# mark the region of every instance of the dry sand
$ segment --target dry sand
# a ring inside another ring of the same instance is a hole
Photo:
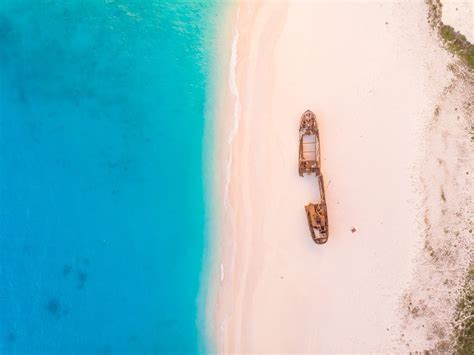
[[[372,352],[417,351],[433,348],[437,339],[419,322],[413,321],[408,304],[412,289],[419,289],[415,272],[430,273],[420,267],[420,257],[425,249],[426,215],[441,208],[441,196],[426,189],[447,182],[439,167],[431,163],[430,146],[437,137],[429,127],[433,127],[434,110],[456,76],[446,67],[453,59],[439,45],[426,20],[426,5],[422,2],[329,2],[291,1],[240,2],[230,16],[235,26],[228,45],[228,75],[220,99],[218,128],[219,170],[215,194],[221,222],[217,231],[216,276],[220,283],[210,298],[217,350],[224,353],[249,352],[301,353],[306,352]],[[322,162],[329,212],[330,234],[328,244],[316,246],[310,238],[303,206],[316,198],[315,178],[299,178],[297,169],[299,116],[310,108],[317,115],[321,138]],[[444,112],[445,121],[461,115],[454,125],[445,124],[438,134],[461,136],[467,113]],[[454,304],[445,307],[443,318],[452,315]],[[465,169],[460,162],[447,170]],[[472,161],[465,152],[464,158],[472,168]],[[461,252],[457,257],[465,261],[467,256]],[[460,192],[452,201],[463,200]],[[470,143],[460,139],[460,148]],[[462,89],[452,101],[464,94]]]

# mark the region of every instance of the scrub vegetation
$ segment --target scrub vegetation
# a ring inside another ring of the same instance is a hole
[[[454,320],[455,322],[455,354],[472,354],[474,349],[474,275],[474,266],[471,266],[466,282],[465,288],[458,305],[457,313]]]
[[[459,295],[456,312],[453,320],[453,327],[454,331],[451,336],[450,345],[453,353],[462,355],[474,353],[474,267],[472,263],[466,272],[465,285]],[[460,70],[466,74],[458,76],[472,85],[472,78],[471,74],[474,69],[474,47],[464,35],[451,26],[447,25],[442,22],[442,4],[440,0],[426,0],[428,7],[428,21],[436,32],[444,48],[460,59],[462,66],[467,68],[467,72]],[[473,239],[472,227],[466,232],[466,238]],[[474,136],[472,123],[470,134],[472,142]],[[453,64],[451,67],[455,72],[460,74]],[[470,220],[467,225],[473,226]],[[470,105],[467,105],[467,109],[470,110]],[[444,194],[442,190],[442,200]]]
[[[474,45],[470,43],[464,35],[450,26],[443,23],[441,19],[442,7],[440,0],[427,0],[429,11],[428,18],[431,25],[436,29],[441,40],[446,49],[461,59],[471,71],[474,70]]]

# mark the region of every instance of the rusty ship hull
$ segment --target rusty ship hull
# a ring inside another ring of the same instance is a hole
[[[308,110],[301,115],[299,134],[299,149],[298,170],[301,177],[308,175],[315,176],[320,195],[320,203],[310,203],[305,206],[305,210],[311,237],[316,244],[323,244],[327,242],[329,236],[328,227],[329,226],[323,176],[321,172],[320,149],[320,145],[319,132],[315,115],[312,111]]]

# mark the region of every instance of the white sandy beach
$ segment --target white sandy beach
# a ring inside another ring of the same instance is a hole
[[[222,120],[218,123],[220,154],[217,159],[220,164],[216,200],[221,202],[222,215],[216,238],[216,278],[220,281],[215,293],[210,299],[217,351],[222,353],[387,352],[422,351],[433,347],[436,339],[430,339],[423,324],[408,325],[403,310],[409,288],[417,287],[415,273],[420,272],[419,261],[425,244],[426,211],[439,208],[441,198],[430,199],[423,195],[422,179],[432,179],[433,187],[437,180],[436,166],[424,164],[431,153],[426,131],[433,119],[434,110],[445,90],[455,79],[446,66],[454,60],[438,43],[426,20],[427,12],[424,2],[332,2],[291,0],[240,2],[230,14],[235,27],[228,44],[228,74],[218,109]],[[329,241],[324,245],[316,245],[311,241],[303,206],[316,198],[316,185],[313,177],[300,178],[297,170],[299,117],[308,108],[317,115],[321,138],[322,170],[325,179],[329,219]],[[462,132],[461,125],[445,125],[445,132]],[[442,112],[448,120],[463,113]],[[446,314],[452,314],[453,304],[446,306]]]

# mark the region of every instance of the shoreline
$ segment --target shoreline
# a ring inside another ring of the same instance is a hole
[[[197,301],[199,312],[196,326],[205,325],[205,329],[200,332],[204,337],[204,352],[216,352],[213,318],[214,306],[217,301],[217,296],[219,284],[213,280],[219,280],[218,271],[218,263],[223,247],[218,238],[223,227],[221,223],[223,217],[222,208],[222,188],[220,162],[225,161],[226,146],[222,149],[221,141],[217,138],[225,131],[226,120],[218,119],[224,113],[224,108],[229,106],[227,86],[221,84],[227,81],[229,52],[226,50],[232,38],[232,28],[227,25],[227,20],[233,16],[233,5],[227,4],[222,7],[224,14],[217,24],[223,29],[216,37],[216,50],[218,54],[213,57],[208,75],[215,79],[209,81],[207,92],[212,93],[206,103],[206,124],[205,131],[207,135],[206,143],[203,149],[203,157],[211,158],[206,163],[203,169],[205,180],[206,210],[208,214],[206,220],[206,247],[203,258],[204,262],[200,280],[201,285]]]
[[[217,280],[208,300],[210,331],[219,352],[366,352],[421,351],[435,346],[418,324],[407,329],[405,300],[410,288],[419,286],[415,277],[424,247],[422,206],[436,210],[438,201],[428,201],[423,196],[419,179],[426,176],[422,162],[430,147],[425,134],[440,96],[454,77],[446,67],[451,61],[428,28],[425,4],[365,4],[361,6],[290,1],[286,3],[239,2],[230,12],[237,26],[224,48],[229,48],[227,78],[218,79],[223,87],[216,111],[220,117],[231,117],[236,113],[240,121],[237,127],[228,119],[216,120],[216,132],[236,133],[230,143],[227,134],[215,139],[222,151],[216,155],[217,172],[215,198],[218,225],[214,229],[211,279]],[[316,113],[321,135],[322,167],[326,180],[330,235],[327,245],[315,246],[310,239],[302,207],[314,197],[314,186],[297,176],[297,129],[301,112],[310,108]],[[225,171],[228,163],[230,167],[229,197],[226,193]]]

